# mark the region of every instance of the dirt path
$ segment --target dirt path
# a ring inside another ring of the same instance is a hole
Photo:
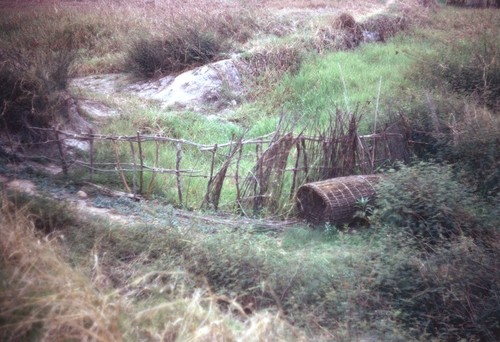
[[[176,208],[156,200],[135,199],[125,193],[89,183],[83,183],[79,184],[71,183],[62,186],[48,179],[41,177],[30,179],[17,177],[12,173],[2,173],[0,177],[0,193],[5,192],[11,193],[16,192],[39,198],[65,202],[80,215],[86,217],[94,217],[110,223],[128,227],[140,225],[169,226],[179,226],[183,227],[202,226],[211,229],[219,227],[265,231],[280,231],[295,226],[305,226],[303,222],[297,220],[283,221],[278,220],[250,218],[222,212],[216,213],[212,212],[190,211]],[[22,174],[26,171],[17,169],[17,173]]]

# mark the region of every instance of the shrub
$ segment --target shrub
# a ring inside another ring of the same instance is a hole
[[[461,6],[470,7],[500,7],[500,1],[496,0],[447,0],[446,3],[447,5],[458,6],[463,7]]]
[[[212,33],[202,31],[192,28],[184,28],[174,34],[172,34],[163,39],[140,39],[133,44],[129,50],[127,64],[129,69],[138,76],[145,77],[150,77],[182,71],[187,68],[204,64],[213,61],[224,49],[224,42],[220,40]]]
[[[257,97],[263,94],[268,94],[271,89],[280,81],[285,74],[295,74],[299,69],[302,62],[303,56],[300,50],[297,46],[289,45],[282,46],[274,44],[245,55],[242,59],[244,63],[242,70],[250,76],[249,97]]]
[[[76,55],[71,51],[63,50],[59,52],[43,51],[28,60],[20,51],[4,52],[2,57],[2,63],[0,67],[0,101],[3,107],[2,120],[0,120],[0,126],[4,126],[12,132],[21,133],[28,139],[37,138],[36,134],[29,129],[30,126],[41,127],[49,127],[67,108],[66,101],[68,97],[65,91],[68,79],[69,68]]]
[[[375,33],[380,41],[384,41],[395,35],[400,32],[408,29],[410,25],[411,20],[407,17],[399,14],[377,14],[379,15],[372,16],[367,19],[360,24],[363,31],[367,31],[371,33]]]
[[[500,172],[498,166],[498,160],[500,160],[500,151],[498,147],[498,138],[500,135],[500,119],[497,115],[482,107],[472,104],[464,106],[462,115],[457,118],[453,117],[448,124],[448,134],[441,136],[438,140],[441,146],[439,154],[441,158],[453,164],[454,171],[461,177],[461,181],[465,183],[478,194],[486,199],[491,200],[498,196],[500,189]]]
[[[450,166],[432,164],[423,162],[412,166],[403,166],[399,171],[388,173],[384,181],[377,185],[378,207],[374,214],[373,219],[378,225],[386,225],[388,233],[406,237],[400,241],[423,250],[431,250],[437,246],[442,246],[463,236],[468,236],[482,243],[489,243],[493,234],[493,225],[483,213],[488,211],[488,205],[479,201],[461,184],[455,180]]]
[[[500,290],[498,286],[500,279],[499,264],[498,230],[494,224],[497,214],[494,208],[477,200],[466,188],[455,180],[451,167],[421,162],[413,166],[403,166],[399,171],[388,173],[383,181],[377,186],[378,206],[372,220],[378,228],[380,243],[387,248],[375,264],[377,277],[373,291],[380,294],[378,301],[393,308],[393,319],[405,325],[416,338],[447,340],[457,340],[462,339],[492,341],[499,331],[497,319]]]
[[[67,202],[57,202],[52,200],[48,200],[44,197],[38,196],[33,197],[26,194],[16,192],[10,196],[10,201],[5,203],[9,204],[12,211],[17,211],[18,214],[25,216],[32,223],[32,227],[36,229],[38,233],[49,234],[67,227],[75,225],[78,223],[72,210],[70,210]]]
[[[315,48],[318,52],[322,52],[326,50],[345,50],[354,48],[358,46],[362,39],[362,30],[360,25],[355,20],[353,16],[344,12],[333,18],[331,22],[327,26],[319,28],[315,34],[313,43]]]

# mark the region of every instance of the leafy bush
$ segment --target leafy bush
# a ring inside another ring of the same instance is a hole
[[[373,216],[373,220],[379,225],[386,225],[388,233],[404,236],[401,242],[415,246],[422,250],[430,250],[440,245],[444,245],[463,236],[471,237],[480,242],[489,243],[493,233],[493,221],[489,222],[484,212],[488,212],[488,206],[478,200],[461,184],[454,179],[451,167],[421,162],[413,166],[404,166],[397,172],[391,172],[387,174],[385,179],[377,187],[378,207]]]
[[[163,39],[140,39],[133,44],[128,53],[128,66],[131,71],[138,76],[147,77],[152,77],[158,75],[178,72],[190,67],[202,65],[214,60],[224,49],[224,42],[218,39],[214,34],[191,28],[185,28]]]
[[[373,290],[381,295],[379,300],[394,308],[394,319],[410,328],[414,337],[428,339],[432,336],[441,340],[454,340],[465,339],[493,341],[500,331],[496,318],[498,314],[500,273],[498,262],[500,254],[498,243],[498,231],[494,224],[497,215],[495,208],[479,201],[461,184],[456,181],[451,167],[421,162],[413,166],[404,166],[398,171],[390,172],[377,187],[378,205],[372,220],[378,228],[380,241],[387,249],[376,264],[377,280]]]

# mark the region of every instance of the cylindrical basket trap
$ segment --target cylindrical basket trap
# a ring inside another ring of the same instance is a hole
[[[375,195],[374,185],[380,180],[380,176],[376,175],[359,175],[355,176],[340,177],[312,183],[308,183],[300,187],[296,194],[296,204],[300,217],[304,218],[308,221],[315,224],[330,222],[332,224],[346,224],[352,222],[356,209],[356,202],[361,198],[373,198]]]

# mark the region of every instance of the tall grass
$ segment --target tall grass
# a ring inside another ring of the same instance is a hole
[[[151,2],[145,5],[143,1],[132,1],[125,3],[113,1],[104,1],[94,2],[88,1],[68,3],[64,2],[44,3],[27,5],[11,3],[0,8],[0,25],[3,29],[0,38],[4,44],[15,44],[27,52],[42,49],[60,50],[69,48],[78,50],[79,59],[72,68],[73,73],[81,75],[87,74],[126,71],[125,57],[129,49],[141,38],[159,39],[165,37],[182,37],[182,35],[174,35],[181,28],[191,28],[190,30],[198,32],[213,32],[217,39],[226,39],[237,44],[246,41],[257,28],[253,5],[243,5],[235,2],[215,1],[206,2],[169,0]],[[71,46],[67,46],[67,39],[71,40]],[[23,25],[29,21],[30,25]]]
[[[75,340],[118,341],[131,339],[195,341],[218,340],[241,340],[258,341],[265,338],[300,340],[302,335],[277,316],[264,312],[257,312],[250,317],[245,314],[238,303],[228,298],[229,310],[225,312],[218,307],[218,299],[207,290],[193,290],[179,270],[167,270],[159,264],[149,272],[143,249],[131,250],[126,238],[117,239],[118,235],[94,224],[86,224],[87,232],[80,232],[73,226],[56,226],[59,230],[47,235],[36,229],[33,224],[32,204],[19,207],[3,196],[0,219],[1,255],[0,336],[5,342],[30,339],[46,341]],[[128,255],[129,267],[119,260],[120,247]],[[78,256],[79,263],[71,265],[68,258]],[[70,243],[75,243],[78,248],[72,251]],[[99,249],[106,242],[108,250]],[[114,278],[120,271],[123,278]],[[141,241],[142,245],[135,246],[146,247],[146,241]],[[111,273],[109,267],[113,267],[115,271]],[[101,241],[91,239],[100,237]],[[111,257],[104,257],[109,252]],[[89,265],[87,259],[92,259]]]
[[[357,51],[331,53],[304,63],[297,75],[285,77],[276,90],[274,96],[278,100],[277,105],[282,106],[286,112],[297,113],[303,117],[303,124],[317,121],[321,122],[326,119],[328,111],[335,107],[339,107],[353,112],[358,106],[362,113],[374,113],[380,86],[380,99],[392,97],[396,92],[403,91],[412,85],[404,78],[404,71],[413,63],[405,51],[418,48],[402,38],[383,45],[374,44],[362,46]],[[380,107],[381,113],[386,108]],[[365,115],[365,120],[370,118]]]
[[[36,217],[24,208],[16,209],[14,205],[3,196],[2,201],[0,224],[1,244],[2,249],[1,260],[2,270],[0,322],[0,336],[7,341],[30,339],[44,340],[85,339],[94,339],[104,341],[115,341],[120,339],[117,320],[121,310],[110,302],[111,296],[92,287],[92,281],[66,263],[58,245],[63,236],[57,233],[44,235],[37,231],[34,224]]]
[[[424,142],[416,150],[419,156],[447,161],[455,165],[455,171],[484,197],[495,198],[498,194],[498,166],[496,161],[499,157],[497,137],[500,131],[500,124],[498,120],[499,102],[498,104],[500,66],[498,57],[500,53],[497,38],[500,33],[498,10],[479,10],[450,8],[437,13],[426,29],[417,30],[415,35],[426,41],[429,48],[425,50],[415,51],[411,58],[416,62],[407,72],[407,77],[418,84],[418,91],[402,96],[406,103],[398,106],[408,113],[409,122],[418,132],[414,137]],[[449,27],[454,27],[453,33],[450,33]]]

